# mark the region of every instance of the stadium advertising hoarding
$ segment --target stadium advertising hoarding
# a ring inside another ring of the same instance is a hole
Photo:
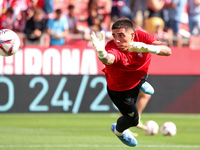
[[[107,94],[106,87],[106,82],[103,75],[96,76],[98,75],[69,75],[65,76],[59,75],[42,75],[44,76],[36,75],[11,75],[9,76],[0,76],[0,83],[1,92],[0,96],[1,98],[0,105],[0,112],[69,112],[75,114],[79,112],[105,112],[116,111],[116,108],[112,104]]]
[[[71,113],[88,112],[116,112],[117,110],[110,101],[106,91],[106,82],[102,70],[103,66],[98,59],[95,50],[83,41],[78,43],[73,43],[63,47],[51,47],[47,48],[36,46],[29,46],[19,50],[16,55],[9,57],[0,57],[0,90],[0,112],[67,112]],[[198,93],[195,89],[191,90],[192,85],[197,86],[196,81],[198,81],[200,73],[198,57],[200,54],[199,50],[193,51],[188,48],[172,48],[173,55],[169,57],[162,57],[154,55],[152,61],[149,72],[149,82],[155,87],[155,93],[145,110],[148,112],[185,112],[186,110],[183,106],[187,106],[187,98]],[[195,108],[200,105],[194,97],[189,101],[195,101],[196,105],[191,107],[190,112],[194,113],[200,110]],[[177,102],[179,97],[185,94],[188,89],[188,93],[182,97],[184,103],[182,103],[183,107]],[[171,90],[166,91],[167,86],[171,84]],[[169,106],[172,104],[177,104],[172,107]],[[161,104],[160,99],[164,100]],[[163,86],[159,86],[161,82]],[[179,109],[176,108],[182,108],[185,110]],[[163,97],[166,93],[167,95]]]
[[[106,87],[106,81],[104,75],[6,75],[4,76],[0,76],[0,113],[25,112],[59,112],[74,113],[74,114],[82,112],[117,112],[116,108],[111,102],[107,94]],[[200,95],[199,88],[200,90],[200,76],[180,76],[156,75],[154,76],[150,75],[148,81],[151,83],[155,90],[155,92],[147,106],[144,112],[186,113],[200,113],[200,103],[199,99]]]
[[[29,46],[19,50],[16,55],[9,57],[0,57],[0,87],[1,91],[0,112],[68,112],[72,113],[85,112],[103,112],[116,111],[116,109],[108,99],[108,96],[106,90],[106,82],[102,72],[103,65],[99,62],[94,49],[87,46],[75,44],[77,46],[57,47],[46,48],[38,46]]]
[[[6,57],[0,57],[0,74],[7,75],[82,75],[86,74],[93,75],[103,75],[102,69],[104,68],[103,64],[99,61],[95,51],[92,47],[89,47],[85,44],[75,44],[76,45],[71,45],[60,47],[54,47],[46,48],[38,46],[29,46],[19,50],[14,56]],[[168,57],[163,57],[155,55],[152,55],[152,59],[151,64],[149,70],[149,75],[200,75],[200,68],[199,70],[200,63],[199,58],[200,54],[200,50],[192,50],[186,47],[178,48],[172,47],[172,55]]]
[[[98,60],[95,50],[87,48],[82,49],[78,48],[55,47],[47,48],[46,49],[41,47],[25,47],[24,49],[20,49],[16,55],[8,57],[0,57],[0,74],[26,75],[73,75],[90,74],[94,75],[98,74],[102,74],[102,70],[103,66]]]

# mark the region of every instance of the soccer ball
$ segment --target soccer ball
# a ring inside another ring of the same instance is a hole
[[[159,130],[159,126],[158,125],[155,121],[151,120],[150,120],[146,122],[145,125],[147,128],[148,129],[144,130],[144,133],[147,135],[156,135],[157,134]]]
[[[160,128],[162,134],[166,136],[172,136],[176,135],[177,131],[176,125],[172,122],[166,122],[161,126],[161,130]]]
[[[4,29],[0,30],[0,55],[3,56],[10,56],[14,54],[18,51],[20,44],[20,40],[17,34],[13,31],[9,29]]]

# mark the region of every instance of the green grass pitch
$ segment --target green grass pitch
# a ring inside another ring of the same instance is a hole
[[[177,133],[174,137],[163,136],[160,131],[157,135],[149,136],[145,135],[143,131],[136,128],[130,129],[140,135],[136,139],[138,140],[138,144],[135,148],[126,146],[111,132],[110,127],[113,122],[119,117],[119,113],[84,113],[80,114],[60,113],[35,113],[25,114],[0,114],[0,150],[123,150],[129,150],[133,149],[138,150],[200,150],[200,114],[169,114],[147,113],[142,114],[142,121],[145,122],[149,120],[155,120],[160,126],[167,121],[171,121],[175,123],[177,127]]]

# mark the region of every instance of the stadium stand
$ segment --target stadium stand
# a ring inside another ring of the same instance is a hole
[[[53,0],[54,4],[54,9],[60,8],[61,10],[62,8],[63,13],[67,15],[68,11],[67,7],[71,4],[73,4],[75,7],[74,11],[76,16],[78,16],[79,21],[77,25],[79,29],[83,30],[86,28],[88,28],[87,20],[88,14],[88,4],[89,0]],[[97,0],[99,8],[97,12],[103,16],[103,19],[102,24],[105,29],[109,29],[109,25],[111,20],[110,18],[110,14],[111,10],[112,0]],[[182,36],[182,46],[189,47],[193,48],[191,49],[196,49],[197,47],[198,46],[194,42],[199,40],[199,37],[192,37],[191,36],[189,31],[188,24],[184,22],[184,23],[181,24],[180,29],[180,33]],[[49,38],[47,34],[45,32],[41,42],[41,43],[44,47],[48,47],[49,45]],[[83,39],[83,36],[69,34],[67,38],[66,39],[67,42],[65,43],[69,43],[71,39]],[[20,39],[25,39],[23,33],[19,33]],[[173,41],[175,41],[178,39],[175,37],[173,37]],[[53,18],[53,13],[51,14],[49,14],[50,19],[52,16]],[[23,46],[23,40],[21,45]],[[185,12],[183,13],[186,15],[187,15]]]

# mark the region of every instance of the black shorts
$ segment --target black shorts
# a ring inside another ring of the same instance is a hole
[[[132,89],[125,91],[115,91],[111,90],[107,87],[108,94],[113,103],[116,105],[119,110],[123,115],[124,116],[128,116],[132,114],[129,114],[134,112],[136,116],[135,117],[139,116],[138,115],[136,103],[141,86],[147,79],[148,78],[148,74],[146,74],[141,80],[139,84],[135,87]]]

